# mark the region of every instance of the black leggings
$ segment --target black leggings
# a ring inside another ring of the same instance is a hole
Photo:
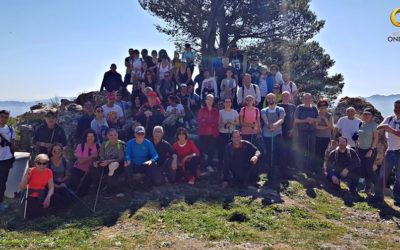
[[[360,170],[360,177],[366,178],[365,179],[366,187],[367,191],[371,189],[372,184],[375,184],[377,180],[377,176],[373,170],[373,165],[377,156],[375,152],[374,152],[370,158],[366,158],[365,156],[369,150],[370,149],[358,149],[358,151],[359,157],[361,161]]]
[[[218,139],[218,160],[220,165],[221,165],[223,161],[223,157],[224,151],[226,146],[229,142],[231,134],[229,133],[220,133],[220,135]]]
[[[211,165],[215,152],[217,144],[218,137],[215,137],[211,135],[202,135],[200,136],[201,150],[202,148],[201,152],[203,160],[205,159],[204,155],[207,155],[208,157],[206,162],[204,162],[205,164],[205,166]]]
[[[330,138],[328,137],[316,137],[315,150],[315,155],[316,159],[315,163],[316,163],[315,169],[318,171],[322,169],[325,157],[325,153],[328,146],[330,142]]]

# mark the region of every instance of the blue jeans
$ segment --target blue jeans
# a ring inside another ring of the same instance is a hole
[[[391,150],[386,152],[384,165],[381,167],[379,175],[378,182],[376,188],[376,196],[380,198],[384,197],[383,196],[383,187],[385,187],[388,179],[392,171],[393,167],[396,167],[396,179],[393,191],[394,199],[398,201],[400,201],[400,167],[399,169],[400,163],[400,150],[396,150],[396,151]]]

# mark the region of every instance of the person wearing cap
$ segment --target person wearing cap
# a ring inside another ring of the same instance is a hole
[[[167,178],[170,183],[173,183],[175,180],[177,168],[177,155],[172,146],[169,142],[163,139],[164,134],[164,130],[162,126],[156,126],[153,130],[153,134],[152,141],[158,154],[159,158],[157,162],[158,167],[162,173]]]
[[[182,53],[181,60],[185,60],[186,61],[189,68],[192,73],[194,70],[194,63],[196,56],[196,52],[192,50],[191,45],[188,43],[187,42],[184,46],[184,52]]]
[[[328,111],[329,104],[327,100],[322,99],[317,102],[318,114],[318,121],[316,125],[316,141],[315,145],[316,145],[315,151],[316,159],[316,164],[315,169],[316,173],[322,173],[322,168],[324,164],[325,153],[330,142],[332,137],[333,126],[333,116]]]
[[[111,128],[107,132],[107,140],[102,143],[99,150],[99,159],[93,163],[94,168],[94,176],[98,175],[100,177],[102,171],[99,169],[104,168],[108,169],[105,171],[106,179],[106,184],[110,192],[114,193],[118,193],[122,191],[122,185],[119,178],[123,173],[124,171],[125,152],[126,146],[124,141],[118,139],[118,133],[115,129]]]
[[[67,143],[67,139],[63,128],[57,124],[57,113],[54,111],[48,111],[45,117],[45,123],[43,124],[34,132],[33,143],[37,148],[39,154],[42,153],[47,154],[49,149],[55,143],[59,143],[66,147]]]
[[[364,108],[362,116],[362,122],[359,128],[358,133],[357,147],[359,156],[361,161],[360,170],[360,178],[364,178],[366,186],[365,191],[369,198],[371,195],[371,191],[372,184],[376,184],[377,177],[376,176],[373,167],[373,165],[377,155],[377,150],[376,150],[379,138],[379,136],[377,128],[378,124],[374,121],[374,117],[372,108]]]
[[[162,182],[162,177],[160,168],[158,168],[157,163],[159,157],[157,152],[152,142],[145,138],[145,128],[142,126],[137,126],[135,129],[135,138],[128,141],[126,149],[125,162],[125,167],[127,167],[130,174],[143,173],[145,174],[144,180],[144,184],[146,187],[150,187],[154,185],[160,185]]]
[[[150,90],[147,94],[147,102],[141,106],[138,113],[137,114],[136,119],[147,129],[148,129],[152,130],[155,126],[160,125],[161,125],[164,120],[165,116],[165,110],[161,104],[156,92]]]
[[[104,91],[105,90],[108,92],[116,91],[124,89],[126,89],[126,87],[122,80],[122,76],[116,71],[117,67],[116,64],[111,64],[110,69],[110,70],[105,73],[103,79],[100,89],[100,91]]]
[[[3,203],[4,199],[4,193],[6,189],[6,185],[10,169],[12,168],[15,159],[14,156],[14,150],[16,134],[13,128],[9,125],[7,125],[9,118],[10,113],[5,110],[0,110],[0,213],[8,207],[7,205]]]
[[[378,126],[378,130],[384,131],[386,136],[388,147],[385,156],[384,163],[380,170],[379,175],[378,182],[376,186],[376,191],[374,201],[379,203],[383,202],[384,195],[383,192],[384,187],[387,185],[388,179],[392,172],[394,167],[397,167],[396,176],[393,191],[395,205],[399,206],[400,204],[400,142],[400,100],[394,101],[394,114],[391,115],[385,118],[383,122]]]
[[[116,97],[116,92],[110,92],[108,93],[107,94],[107,103],[102,106],[103,111],[104,115],[109,123],[110,123],[110,114],[112,113],[114,113],[118,116],[116,117],[119,123],[123,123],[124,119],[124,114],[122,108],[116,104],[115,105]]]

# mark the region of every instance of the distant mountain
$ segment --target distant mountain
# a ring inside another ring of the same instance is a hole
[[[10,111],[11,115],[11,116],[15,117],[24,113],[30,110],[30,107],[38,103],[43,103],[48,104],[56,102],[59,103],[61,99],[69,99],[71,98],[63,97],[57,97],[53,98],[34,101],[11,101],[13,100],[7,101],[1,101],[0,99],[0,110],[4,109]]]
[[[400,94],[394,94],[386,96],[384,95],[373,95],[369,97],[366,97],[365,99],[375,106],[382,114],[385,117],[391,115],[393,112],[393,104],[396,100],[400,100]]]

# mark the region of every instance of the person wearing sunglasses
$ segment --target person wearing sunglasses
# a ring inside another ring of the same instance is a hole
[[[27,201],[26,210],[26,219],[31,219],[35,218],[40,217],[46,214],[51,202],[51,198],[54,194],[54,190],[53,173],[48,167],[50,159],[46,154],[40,154],[35,157],[34,162],[34,167],[27,170],[19,186],[21,191],[24,190],[28,193],[26,203]]]
[[[95,118],[92,120],[91,125],[91,129],[95,131],[96,133],[96,135],[100,143],[102,143],[106,136],[106,131],[108,130],[109,126],[105,117],[104,116],[103,110],[102,106],[96,106],[95,111]]]

